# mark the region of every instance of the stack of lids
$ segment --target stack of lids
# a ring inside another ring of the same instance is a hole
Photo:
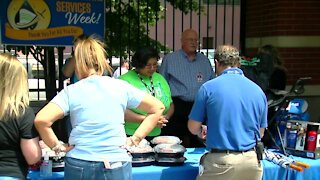
[[[140,145],[129,147],[128,150],[132,157],[132,165],[133,167],[137,167],[144,166],[153,165],[155,161],[155,156],[153,148],[151,147],[149,142],[147,140],[143,139],[139,144]]]
[[[185,151],[186,153],[186,148],[180,144],[182,142],[178,137],[174,136],[159,136],[154,138],[154,139],[150,142],[155,145],[153,149],[155,153],[155,160],[157,165],[166,166],[174,166],[183,165],[186,159],[184,156]]]

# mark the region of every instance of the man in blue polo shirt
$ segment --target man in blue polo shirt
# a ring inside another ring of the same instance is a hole
[[[159,71],[166,79],[170,87],[175,110],[172,117],[167,117],[168,121],[167,125],[162,130],[162,135],[171,135],[178,136],[182,140],[182,144],[186,147],[196,147],[203,146],[203,144],[199,142],[198,138],[189,132],[187,126],[188,116],[192,107],[195,96],[201,85],[205,82],[213,78],[214,74],[210,62],[206,56],[201,53],[196,51],[198,47],[198,36],[197,32],[191,29],[187,29],[182,33],[181,40],[182,48],[165,56],[160,67]]]
[[[235,47],[228,45],[217,47],[215,55],[216,70],[218,77],[203,84],[200,88],[189,116],[188,127],[191,133],[206,139],[207,149],[210,151],[202,157],[201,165],[204,169],[199,173],[198,180],[215,179],[262,179],[262,168],[254,150],[257,142],[264,135],[264,130],[267,126],[267,101],[264,93],[259,86],[244,76],[242,70],[238,69],[240,59],[238,50]],[[205,121],[207,126],[203,125]]]

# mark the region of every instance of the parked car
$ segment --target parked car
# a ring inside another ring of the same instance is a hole
[[[213,69],[213,71],[215,71],[215,67],[214,58],[215,49],[201,49],[198,51],[208,57],[209,60]]]

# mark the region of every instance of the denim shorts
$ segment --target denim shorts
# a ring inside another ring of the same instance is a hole
[[[106,169],[104,163],[102,162],[88,161],[76,159],[75,158],[65,157],[64,162],[65,160],[64,179],[69,180],[67,179],[88,180],[111,180],[115,179],[120,180],[131,180],[132,178],[132,163],[130,162],[120,162],[123,165],[110,169]],[[120,163],[118,162],[117,162],[118,165]]]

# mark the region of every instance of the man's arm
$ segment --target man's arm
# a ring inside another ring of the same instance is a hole
[[[202,123],[191,119],[189,119],[188,124],[188,128],[191,133],[195,135],[196,135],[200,134],[202,130],[201,131]]]
[[[188,128],[191,133],[198,136],[198,137],[202,139],[206,139],[207,130],[207,126],[203,125],[201,124],[203,123],[190,119],[188,121]]]
[[[259,128],[260,132],[260,137],[262,138],[264,135],[265,130],[268,126],[268,105],[267,100],[265,94],[264,96],[264,110],[261,117],[260,130]]]
[[[169,120],[171,118],[174,112],[174,106],[173,101],[170,105],[169,111],[168,109],[166,116],[165,114],[165,117]]]
[[[71,57],[64,65],[62,69],[62,71],[65,77],[68,78],[69,78],[74,74],[75,70],[75,58],[73,57]]]
[[[162,61],[161,65],[159,69],[159,73],[168,81],[168,75],[167,71],[168,65],[167,56],[165,56]]]
[[[263,138],[265,130],[265,128],[260,128],[260,134],[261,140]]]

